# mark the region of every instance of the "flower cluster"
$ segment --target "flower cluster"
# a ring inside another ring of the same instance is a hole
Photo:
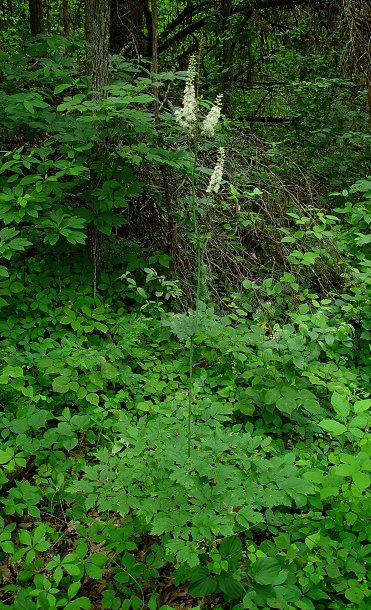
[[[197,69],[195,56],[191,56],[188,67],[187,78],[184,93],[182,107],[174,111],[175,118],[178,124],[189,132],[195,138],[198,132],[197,128],[198,120],[198,104],[195,84]],[[218,94],[212,107],[202,123],[201,130],[202,135],[209,136],[213,136],[215,131],[216,126],[221,114],[222,94]],[[219,148],[218,159],[206,190],[207,193],[217,193],[220,188],[223,172],[225,153],[223,148]]]
[[[212,192],[216,193],[219,191],[221,183],[225,158],[225,152],[223,148],[219,148],[219,152],[217,162],[215,166],[214,170],[210,178],[209,184],[206,190],[207,193],[212,193]]]
[[[195,56],[191,56],[188,67],[188,75],[184,93],[182,108],[175,110],[174,114],[176,120],[180,126],[190,131],[194,130],[197,120],[197,113],[198,109],[195,86],[196,68],[196,63]]]
[[[222,94],[218,94],[214,103],[214,104],[204,120],[202,126],[202,134],[208,136],[213,136],[214,134],[215,128],[220,117],[221,111],[221,105],[223,96]]]

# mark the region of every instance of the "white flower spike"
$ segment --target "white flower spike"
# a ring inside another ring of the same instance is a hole
[[[191,56],[188,67],[188,76],[184,92],[182,108],[175,110],[174,115],[176,120],[180,126],[190,131],[194,131],[197,120],[198,107],[195,88],[196,66],[196,61],[195,56]]]
[[[222,94],[218,94],[214,103],[214,104],[204,120],[202,126],[202,134],[206,136],[213,136],[215,131],[216,126],[220,117],[221,111],[221,107],[223,95]]]
[[[207,193],[218,193],[220,187],[223,174],[224,163],[225,159],[225,152],[223,148],[219,148],[219,152],[217,162],[214,169],[213,173],[210,178],[209,184],[206,190]]]

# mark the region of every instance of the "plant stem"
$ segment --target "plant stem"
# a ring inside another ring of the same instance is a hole
[[[196,194],[195,189],[195,178],[198,155],[197,136],[194,137],[194,163],[191,182],[191,194],[193,225],[193,232],[196,245],[196,249],[197,255],[196,259],[197,279],[195,301],[195,305],[193,313],[193,321],[189,357],[189,379],[188,402],[187,434],[188,448],[188,459],[191,454],[191,431],[192,409],[194,399],[193,386],[194,358],[194,348],[195,336],[197,332],[198,321],[199,303],[201,283],[201,248],[199,232],[198,228],[197,215]]]

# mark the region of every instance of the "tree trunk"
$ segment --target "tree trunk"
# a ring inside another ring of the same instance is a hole
[[[63,25],[64,35],[67,39],[70,35],[70,24],[69,5],[68,0],[62,0],[61,8],[62,10],[62,15]]]
[[[86,0],[86,9],[85,32],[88,45],[87,65],[88,73],[92,76],[93,96],[96,101],[103,99],[106,95],[104,88],[108,82],[109,27],[110,21],[110,0]],[[89,257],[94,266],[94,295],[96,292],[96,284],[97,268],[103,257],[103,235],[99,232],[95,223],[93,223],[89,226],[87,242],[87,246]],[[97,142],[94,148],[94,153],[96,158],[103,158],[106,150],[106,142],[102,139]],[[92,173],[91,180],[91,185],[92,191],[99,180],[98,176]],[[98,206],[93,204],[91,209],[94,215],[98,216],[99,212]]]
[[[167,167],[163,163],[160,167],[162,182],[162,187],[167,215],[167,242],[168,252],[172,255],[174,254],[175,236],[175,230],[173,208],[173,201],[171,193],[169,176]],[[150,52],[152,60],[151,63],[151,70],[152,74],[158,74],[158,21],[157,0],[151,0],[151,30],[149,39],[151,40],[151,47]],[[152,91],[155,98],[154,107],[154,112],[156,124],[160,123],[159,105],[158,98],[158,87],[153,84]]]
[[[144,15],[144,4],[139,0],[111,0],[110,44],[109,49],[112,54],[121,54],[125,57],[129,58],[134,56],[141,57],[145,52],[145,38],[143,33]]]
[[[32,36],[36,36],[36,35],[44,33],[44,27],[43,4],[43,0],[29,0],[30,27]]]
[[[94,96],[96,100],[102,99],[105,95],[103,88],[108,82],[108,63],[109,41],[110,5],[110,0],[86,0],[85,33],[88,46],[87,69],[92,78],[93,89],[95,93]]]
[[[232,0],[223,0],[222,5],[222,16],[223,26],[222,30],[223,40],[223,47],[222,51],[223,55],[223,67],[221,81],[221,90],[223,94],[223,110],[227,117],[232,117],[233,113],[233,90],[232,53],[232,44],[230,28],[230,19],[232,12]]]

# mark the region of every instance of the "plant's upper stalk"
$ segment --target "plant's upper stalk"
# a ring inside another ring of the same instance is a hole
[[[190,337],[188,398],[187,433],[188,457],[191,457],[191,429],[192,409],[194,398],[193,378],[195,337],[198,329],[198,316],[202,278],[201,261],[201,244],[198,225],[197,198],[196,193],[196,173],[198,158],[198,135],[213,136],[221,111],[222,94],[218,95],[211,109],[199,128],[199,111],[195,85],[197,70],[195,56],[191,56],[189,63],[187,81],[185,87],[182,107],[174,111],[176,122],[187,131],[190,138],[189,144],[193,148],[194,160],[193,169],[191,177],[191,210],[193,218],[194,233],[197,255],[197,280],[195,306],[193,313],[193,328]],[[210,179],[206,193],[218,193],[221,183],[225,156],[224,149],[220,147],[217,163]]]

